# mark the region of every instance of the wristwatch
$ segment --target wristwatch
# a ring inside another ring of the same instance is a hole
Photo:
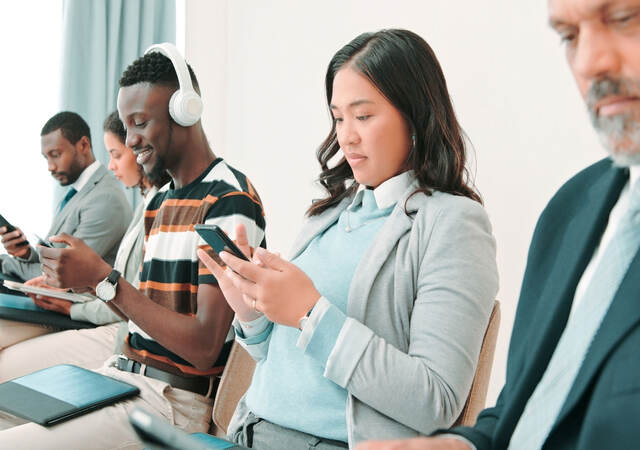
[[[118,281],[122,273],[114,269],[105,279],[98,283],[95,289],[97,297],[105,303],[110,301],[115,298]]]

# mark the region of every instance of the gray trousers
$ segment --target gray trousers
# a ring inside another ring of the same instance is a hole
[[[305,433],[291,429],[282,427],[260,418],[250,412],[246,420],[238,431],[232,436],[228,436],[229,439],[238,444],[257,450],[335,450],[348,448],[347,443],[334,440],[321,438]]]

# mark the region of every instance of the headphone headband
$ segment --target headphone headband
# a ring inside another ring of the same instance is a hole
[[[191,78],[185,59],[180,54],[176,47],[172,43],[164,42],[166,43],[153,44],[145,51],[145,55],[153,52],[157,52],[162,54],[171,60],[177,75],[179,84],[181,90],[194,90],[192,85]]]
[[[172,118],[181,126],[190,126],[196,123],[200,118],[202,111],[202,100],[195,90],[194,90],[187,64],[183,57],[173,44],[166,42],[165,43],[153,44],[145,51],[145,55],[152,52],[158,52],[169,58],[174,68],[178,78],[179,88],[172,96],[169,103],[169,111]]]

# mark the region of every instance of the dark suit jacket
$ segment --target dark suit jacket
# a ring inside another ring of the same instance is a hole
[[[628,178],[628,170],[613,167],[608,158],[585,169],[565,184],[545,208],[537,224],[531,244],[508,354],[506,382],[495,407],[484,410],[473,428],[458,428],[448,431],[462,435],[474,443],[479,450],[506,448],[526,404],[545,370],[567,321],[576,287],[607,225],[609,214]],[[588,351],[583,364],[543,448],[548,449],[621,449],[640,448],[640,252],[637,252]]]

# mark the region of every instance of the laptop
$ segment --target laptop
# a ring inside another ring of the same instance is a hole
[[[136,408],[129,414],[129,419],[133,428],[148,450],[250,450],[247,448],[212,435],[201,433],[189,434],[179,429],[160,418],[140,408]]]
[[[135,386],[98,373],[69,364],[62,364],[43,369],[7,382],[0,384],[0,409],[14,415],[45,426],[53,425],[71,418],[139,394],[139,389]]]

